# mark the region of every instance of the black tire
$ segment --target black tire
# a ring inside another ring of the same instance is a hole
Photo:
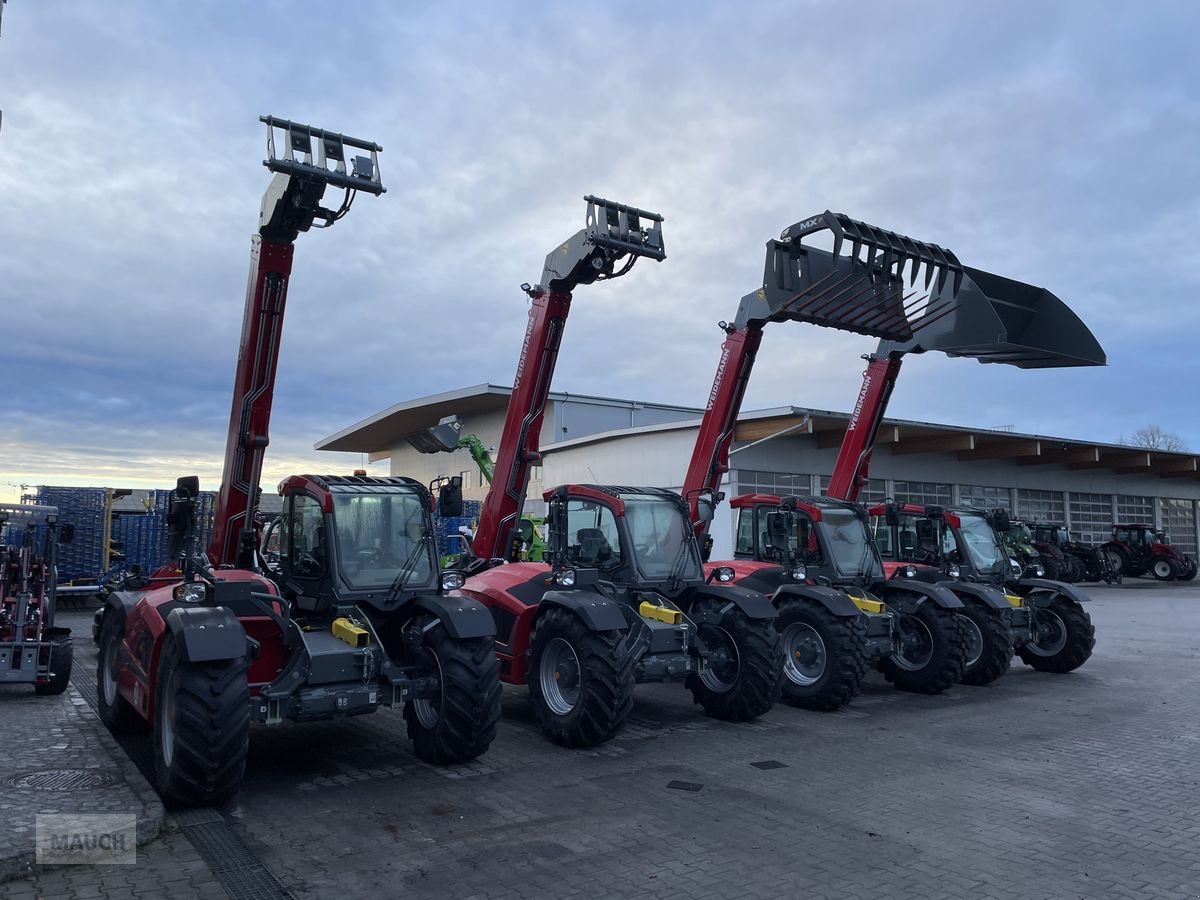
[[[1080,583],[1088,579],[1088,572],[1087,567],[1082,559],[1070,555],[1067,559],[1070,565],[1071,581],[1074,583]],[[1094,580],[1099,580],[1098,577]]]
[[[1130,571],[1130,562],[1128,554],[1119,546],[1100,547],[1099,552],[1108,554],[1112,567],[1116,574],[1123,576],[1132,576],[1134,573]]]
[[[1196,577],[1198,569],[1198,562],[1194,559],[1189,559],[1185,568],[1181,572],[1178,577],[1180,581],[1192,581]]]
[[[967,638],[967,651],[962,679],[963,684],[979,686],[993,683],[1008,671],[1014,654],[1012,630],[1001,611],[987,606],[976,600],[966,600],[960,614]]]
[[[440,673],[441,695],[438,701],[410,701],[403,706],[408,735],[417,757],[430,764],[445,765],[467,762],[483,754],[494,740],[501,711],[501,688],[498,659],[493,638],[456,639],[439,625],[424,633],[423,651]]]
[[[244,775],[249,743],[249,694],[247,680],[248,665],[245,658],[196,663],[182,661],[174,637],[164,635],[156,678],[153,738],[156,786],[165,800],[178,805],[218,805],[227,801],[237,792]]]
[[[1174,560],[1165,557],[1161,557],[1153,560],[1150,566],[1150,571],[1153,577],[1159,581],[1171,581],[1176,579],[1180,573],[1180,568]]]
[[[783,678],[783,647],[772,619],[752,619],[735,606],[727,612],[717,624],[700,624],[697,637],[710,646],[734,651],[725,665],[707,665],[703,673],[690,673],[686,682],[695,703],[702,707],[706,715],[725,721],[741,722],[751,720],[767,712],[779,697]],[[700,608],[692,609],[693,617],[700,613]]]
[[[119,650],[123,637],[124,624],[123,616],[111,613],[105,615],[100,637],[97,658],[97,708],[98,716],[111,733],[119,735],[148,730],[149,724],[136,709],[117,692],[116,684]]]
[[[806,599],[788,599],[778,605],[779,616],[775,623],[783,646],[784,676],[781,683],[783,699],[790,705],[800,708],[821,711],[833,711],[847,704],[860,693],[862,680],[866,672],[866,624],[862,616],[836,616],[819,603]]]
[[[618,630],[593,631],[578,616],[561,607],[550,607],[539,616],[531,637],[527,680],[535,715],[545,736],[558,745],[575,748],[595,746],[611,738],[625,723],[633,707],[634,663],[625,642],[625,632]],[[547,667],[547,693],[542,682],[543,661]],[[548,650],[555,657],[546,657]]]
[[[1044,571],[1044,577],[1051,580],[1063,580],[1064,569],[1057,559],[1047,556],[1042,556],[1040,562]]]
[[[1095,631],[1089,615],[1079,602],[1059,595],[1047,607],[1035,606],[1034,639],[1019,648],[1017,654],[1025,664],[1040,672],[1063,673],[1073,671],[1089,659],[1095,646]]]
[[[964,624],[958,619],[957,610],[942,609],[931,601],[922,602],[913,612],[901,615],[900,627],[923,627],[930,644],[926,658],[905,660],[893,654],[882,658],[879,667],[885,678],[897,688],[915,693],[934,694],[943,692],[962,680],[966,657],[967,643]]]
[[[46,684],[35,684],[35,694],[40,695],[58,695],[65,691],[69,683],[73,659],[73,646],[71,637],[62,637],[50,641],[44,651],[49,657],[44,661],[50,665],[50,671]]]

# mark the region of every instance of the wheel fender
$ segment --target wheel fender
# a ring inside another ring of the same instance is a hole
[[[588,628],[594,631],[623,630],[628,626],[619,604],[596,592],[575,590],[577,591],[547,591],[541,601],[541,606],[556,606],[568,610],[580,618]]]
[[[143,594],[125,591],[113,591],[107,595],[101,608],[104,616],[115,613],[125,619],[133,609],[138,599]]]
[[[410,602],[410,608],[414,607],[436,616],[450,635],[457,639],[494,638],[496,634],[495,620],[485,605],[477,600],[463,595],[423,595],[415,598]]]
[[[964,607],[962,600],[949,588],[943,583],[933,583],[923,582],[913,579],[905,579],[899,582],[893,579],[882,584],[885,594],[885,598],[894,598],[900,595],[907,594],[916,598],[916,607],[928,601],[942,608],[949,609],[960,609]]]
[[[731,602],[750,619],[777,619],[778,613],[771,598],[763,594],[732,585],[706,584],[694,589],[691,595],[693,602],[709,599],[719,602],[724,606]]]
[[[1077,602],[1090,602],[1088,595],[1077,587],[1063,582],[1034,578],[1024,578],[1018,581],[1017,586],[1022,596],[1044,592],[1050,593],[1047,601],[1059,594]]]
[[[247,655],[247,639],[243,627],[231,610],[224,607],[177,607],[169,613],[165,621],[165,630],[176,640],[182,662],[206,662],[241,658]]]
[[[793,598],[809,600],[820,604],[833,615],[846,618],[855,618],[862,613],[845,592],[828,587],[796,584],[787,584],[780,587],[773,596],[773,601],[777,605],[782,601]]]
[[[1005,598],[1003,590],[995,586],[968,582],[945,582],[940,585],[950,590],[961,599],[965,597],[976,600],[993,609],[1004,610],[1011,610],[1011,605]]]

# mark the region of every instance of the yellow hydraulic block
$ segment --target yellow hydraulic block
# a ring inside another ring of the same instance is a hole
[[[331,630],[333,635],[353,647],[360,648],[368,645],[370,638],[369,632],[346,617],[339,617],[332,622]]]
[[[1014,607],[1023,607],[1023,598],[1013,594],[1006,593],[1006,600]]]
[[[883,602],[866,597],[852,594],[847,594],[850,598],[859,609],[867,613],[880,614],[886,612],[886,606]]]
[[[664,606],[657,605],[644,600],[639,607],[639,614],[643,617],[674,625],[683,623],[683,612]]]

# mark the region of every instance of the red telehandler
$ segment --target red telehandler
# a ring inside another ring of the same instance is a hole
[[[945,690],[961,677],[972,683],[987,683],[1008,668],[991,664],[1005,652],[1011,659],[1014,625],[1019,637],[1032,638],[1031,620],[1063,594],[1058,583],[1022,581],[1021,597],[1002,587],[958,581],[947,571],[933,576],[909,563],[885,570],[867,531],[865,513],[854,504],[866,479],[870,455],[904,354],[932,350],[1027,368],[1105,364],[1103,351],[1085,326],[1057,297],[1042,289],[962,265],[950,251],[826,211],[785,229],[780,240],[769,242],[763,288],[743,298],[736,321],[728,325],[710,401],[684,487],[689,496],[714,491],[726,471],[736,418],[765,323],[792,319],[881,337],[847,427],[827,498],[781,498],[759,495],[734,501],[740,509],[738,559],[731,563],[740,581],[765,591],[810,580],[807,562],[823,585],[847,588],[870,632],[864,655],[900,688],[929,693]],[[780,623],[789,665],[784,695],[799,706],[834,709],[857,693],[858,656],[864,653],[847,605],[806,598],[793,602],[785,591]],[[804,238],[826,230],[833,234],[833,253],[803,244]],[[863,548],[861,554],[835,565],[834,541]],[[896,635],[890,650],[881,614],[894,618]],[[851,518],[836,534],[820,523]],[[1008,649],[987,646],[989,639],[1008,645]],[[774,510],[788,511],[771,526]]]
[[[382,706],[402,706],[416,756],[435,765],[465,761],[484,753],[493,738],[500,713],[500,686],[493,648],[494,625],[486,608],[465,598],[446,597],[435,554],[431,492],[419,481],[402,477],[292,475],[278,486],[284,501],[278,566],[267,571],[261,554],[257,508],[294,242],[300,232],[331,225],[347,213],[357,193],[382,194],[376,144],[276,118],[262,117],[268,129],[268,169],[275,174],[263,198],[259,229],[252,239],[251,263],[223,474],[207,556],[195,546],[197,477],[180,478],[168,512],[172,563],[156,572],[143,590],[110,593],[100,631],[97,675],[100,717],[113,732],[152,728],[157,788],[168,801],[183,804],[216,804],[234,795],[244,775],[250,722],[310,721],[370,713]],[[461,496],[451,485],[441,492],[443,514],[461,514]],[[320,205],[330,185],[346,192],[337,210]],[[285,133],[284,153],[275,155],[275,130]],[[347,149],[363,152],[348,162]]]
[[[538,464],[542,417],[573,291],[579,285],[626,273],[638,258],[664,259],[660,216],[589,196],[586,228],[548,255],[541,285],[523,286],[533,302],[497,456],[491,490],[484,503],[462,594],[488,605],[495,619],[502,680],[527,685],[543,733],[552,741],[570,747],[592,746],[614,735],[631,712],[635,682],[684,680],[707,715],[731,721],[749,720],[769,710],[777,694],[781,668],[773,609],[764,597],[734,586],[706,582],[686,503],[679,495],[658,488],[606,485],[564,485],[546,491],[549,564],[517,561],[522,543],[520,522],[531,466]],[[702,512],[712,513],[711,501],[701,499]]]

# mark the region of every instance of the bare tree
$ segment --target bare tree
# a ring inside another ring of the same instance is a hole
[[[1155,423],[1138,429],[1127,439],[1123,434],[1118,440],[1119,444],[1157,450],[1176,452],[1183,452],[1189,449],[1185,441],[1180,435],[1166,430]]]

